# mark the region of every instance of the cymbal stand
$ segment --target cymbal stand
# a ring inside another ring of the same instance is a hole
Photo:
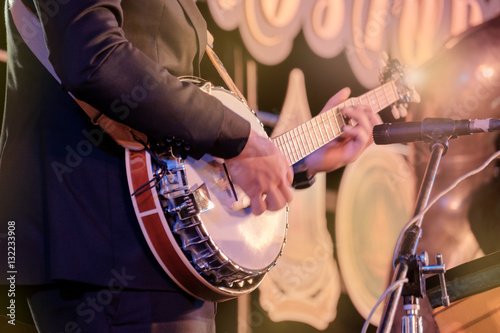
[[[437,264],[433,266],[428,266],[428,254],[416,255],[417,245],[422,232],[422,216],[405,231],[395,262],[395,269],[392,282],[408,279],[409,280],[387,296],[381,321],[377,332],[389,333],[392,327],[397,305],[402,295],[404,299],[403,309],[405,313],[402,319],[402,333],[423,333],[422,318],[419,313],[419,298],[425,297],[425,281],[424,274],[439,273],[443,294],[443,304],[447,297],[444,276],[445,268],[441,255],[437,256]],[[430,149],[431,153],[417,199],[415,211],[415,217],[425,208],[428,203],[441,158],[447,151],[451,135],[445,135],[439,131],[434,131],[427,136],[426,141],[430,143]]]

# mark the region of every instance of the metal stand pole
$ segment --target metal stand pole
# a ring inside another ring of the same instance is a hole
[[[421,278],[421,272],[423,267],[428,262],[422,262],[421,258],[415,256],[416,250],[421,233],[421,229],[422,217],[405,232],[402,244],[395,263],[396,267],[392,282],[398,281],[407,277],[409,281],[389,295],[385,305],[381,322],[378,328],[377,332],[389,333],[392,327],[397,305],[402,294],[405,293],[404,308],[406,314],[403,318],[403,325],[402,329],[404,333],[421,333],[423,329],[421,316],[419,314],[419,305],[418,298],[425,294],[425,282]],[[431,154],[419,192],[415,208],[415,216],[427,205],[441,159],[447,150],[449,137],[444,138],[440,135],[436,135],[431,144]],[[417,262],[411,263],[412,260]]]

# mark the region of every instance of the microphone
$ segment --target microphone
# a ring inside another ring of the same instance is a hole
[[[380,145],[398,143],[403,143],[419,141],[429,142],[433,139],[443,139],[455,138],[462,135],[469,135],[475,133],[492,132],[500,129],[500,119],[495,119],[489,118],[485,119],[465,120],[455,120],[448,118],[426,118],[420,122],[387,123],[379,125],[375,125],[373,129],[373,137],[375,144]]]

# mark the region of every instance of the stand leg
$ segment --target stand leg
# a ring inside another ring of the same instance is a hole
[[[423,323],[422,318],[419,313],[420,308],[419,299],[413,296],[409,296],[405,298],[405,303],[403,309],[405,311],[406,315],[403,317],[401,331],[403,333],[423,333]]]
[[[441,158],[446,153],[448,146],[448,137],[446,141],[434,140],[431,145],[431,154],[419,192],[415,208],[415,217],[428,203]],[[411,257],[414,257],[421,232],[421,225],[422,217],[405,233],[401,248],[402,249],[398,249],[398,256],[396,264],[396,270],[391,284],[413,274],[409,271],[409,267],[408,263]],[[403,333],[422,333],[422,319],[419,314],[419,306],[417,297],[422,297],[416,294],[409,299],[405,299],[405,308],[406,316],[403,317]],[[402,288],[399,288],[390,294],[385,305],[382,318],[379,326],[377,332],[389,333],[392,327],[397,305],[401,295]]]

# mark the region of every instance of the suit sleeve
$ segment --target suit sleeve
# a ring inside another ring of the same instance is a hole
[[[190,154],[197,159],[206,153],[225,158],[237,156],[246,143],[250,130],[249,123],[224,106],[216,99],[198,89],[195,85],[181,81],[127,40],[122,29],[123,13],[119,0],[80,0],[60,5],[54,15],[48,16],[40,9],[50,6],[51,0],[36,0],[35,2],[44,27],[45,38],[50,52],[50,60],[62,83],[63,89],[69,91],[78,98],[85,101],[113,119],[120,121],[158,140],[172,136],[181,139],[191,147]]]

